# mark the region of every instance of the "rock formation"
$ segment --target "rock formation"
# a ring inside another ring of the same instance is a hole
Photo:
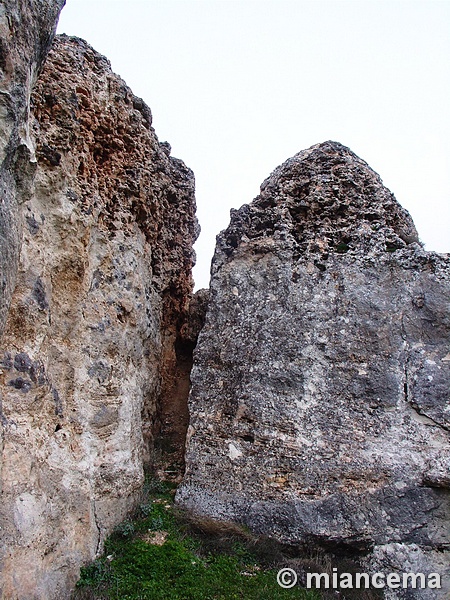
[[[153,129],[150,109],[112,72],[108,61],[80,39],[57,36],[32,98],[37,162],[34,184],[22,204],[24,230],[18,277],[2,339],[0,386],[4,445],[1,457],[3,490],[0,506],[2,525],[1,570],[1,597],[23,599],[65,599],[78,576],[80,565],[96,557],[106,536],[134,504],[143,481],[143,464],[152,462],[153,436],[161,432],[180,445],[184,440],[188,414],[185,407],[184,422],[160,420],[172,394],[183,394],[186,406],[190,346],[180,334],[186,320],[192,288],[193,243],[198,234],[195,210],[193,174],[181,161],[171,157],[168,143],[159,143]]]
[[[42,68],[64,0],[2,0],[0,12],[0,596],[9,600],[64,600],[78,577],[79,567],[99,554],[105,537],[137,501],[146,465],[180,474],[189,417],[185,477],[177,497],[180,504],[203,516],[239,522],[292,545],[312,544],[353,553],[368,570],[439,572],[444,577],[442,592],[392,592],[389,598],[445,598],[449,591],[449,496],[450,256],[424,252],[411,219],[367,164],[339,143],[327,142],[303,151],[274,171],[253,203],[233,212],[229,228],[219,235],[212,265],[211,289],[192,296],[193,244],[197,236],[193,174],[154,134],[150,109],[112,72],[108,61],[79,38],[57,37],[32,97],[31,91]],[[187,398],[193,351],[200,330],[188,414]]]
[[[0,337],[2,332],[16,278],[21,238],[21,222],[19,204],[28,193],[34,170],[33,146],[29,134],[29,121],[30,95],[38,75],[43,65],[54,35],[59,14],[66,0],[2,0],[0,8],[0,192],[1,196],[0,209]]]
[[[423,251],[411,218],[368,165],[347,148],[335,142],[325,142],[298,154],[276,169],[263,184],[258,198],[232,213],[230,226],[219,235],[213,260],[209,307],[197,346],[193,368],[185,478],[177,496],[179,503],[200,515],[239,522],[289,544],[317,544],[366,554],[368,563],[388,570],[418,563],[425,569],[442,573],[446,567],[448,585],[450,501],[449,392],[450,370],[450,256]]]

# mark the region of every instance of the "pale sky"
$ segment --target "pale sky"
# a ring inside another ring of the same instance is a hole
[[[340,141],[369,163],[412,216],[426,249],[450,253],[450,0],[68,0],[61,14],[58,32],[81,37],[111,60],[113,70],[151,107],[157,137],[172,144],[172,155],[182,159],[196,174],[197,215],[203,231],[197,244],[196,288],[208,286],[210,264],[217,234],[229,224],[229,210],[250,202],[259,192],[260,183],[280,164],[304,148],[328,140]]]

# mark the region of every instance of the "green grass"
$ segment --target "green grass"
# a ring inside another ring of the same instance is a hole
[[[318,592],[304,590],[297,586],[289,590],[284,590],[277,585],[276,576],[278,569],[274,563],[275,552],[237,527],[220,525],[205,521],[193,525],[186,517],[174,507],[170,487],[158,482],[148,482],[144,500],[131,519],[118,526],[106,543],[104,555],[81,570],[81,576],[73,596],[73,600],[89,599],[106,600],[279,600],[286,599],[320,600]],[[151,542],[155,531],[165,541],[159,545]]]

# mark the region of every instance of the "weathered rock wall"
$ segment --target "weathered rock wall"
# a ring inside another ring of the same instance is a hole
[[[59,14],[66,0],[2,0],[0,7],[0,200],[0,336],[1,336],[16,278],[20,247],[22,226],[19,205],[26,195],[32,180],[34,169],[33,147],[29,133],[29,120],[30,96],[38,74],[43,65],[54,35]]]
[[[176,344],[185,321],[192,288],[193,243],[198,233],[195,210],[193,173],[180,161],[171,157],[169,145],[157,141],[149,108],[112,72],[108,61],[80,39],[58,36],[55,41],[33,96],[33,134],[36,140],[37,167],[34,186],[22,207],[24,226],[19,271],[2,342],[0,386],[4,440],[1,502],[2,538],[1,559],[2,597],[24,599],[65,599],[78,576],[79,565],[96,557],[106,536],[133,505],[143,480],[143,465],[152,461],[153,433],[161,406],[174,388],[174,368],[178,363]]]
[[[407,568],[410,564],[447,574],[448,582],[450,455],[449,438],[450,324],[450,257],[423,251],[411,219],[367,164],[339,143],[327,142],[300,153],[274,171],[253,203],[232,212],[230,227],[219,235],[212,265],[211,295],[204,328],[200,334],[193,367],[185,479],[176,496],[181,504],[204,516],[241,522],[255,531],[295,544],[311,542],[369,553],[378,569]]]

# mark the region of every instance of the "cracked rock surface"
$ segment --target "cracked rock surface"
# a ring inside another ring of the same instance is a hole
[[[95,558],[105,538],[135,503],[143,480],[143,465],[152,461],[153,434],[159,406],[179,381],[173,381],[177,360],[175,344],[187,316],[192,289],[193,243],[198,233],[195,209],[193,173],[179,160],[171,157],[167,144],[160,144],[153,129],[150,110],[111,69],[108,61],[80,39],[57,36],[32,98],[37,162],[34,186],[22,206],[24,229],[17,280],[0,349],[0,415],[3,438],[0,516],[2,524],[0,553],[2,597],[29,600],[67,599],[83,564]]]
[[[232,212],[230,226],[219,235],[213,261],[209,306],[195,355],[190,400],[190,420],[184,481],[177,494],[178,502],[199,514],[243,523],[253,530],[292,544],[313,542],[330,547],[342,546],[377,557],[377,564],[383,566],[383,552],[375,549],[391,546],[401,558],[404,548],[418,547],[433,571],[433,552],[444,558],[437,566],[448,565],[450,509],[449,385],[450,377],[450,256],[423,251],[411,218],[368,165],[340,143],[325,142],[298,154],[276,169],[262,185],[260,194],[252,203]]]

